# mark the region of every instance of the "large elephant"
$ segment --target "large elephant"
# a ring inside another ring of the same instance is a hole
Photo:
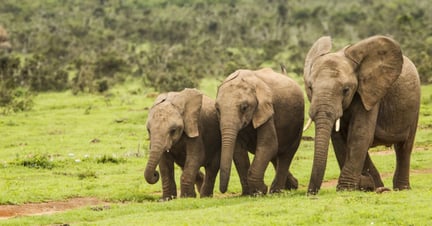
[[[410,159],[414,141],[419,114],[420,98],[420,86],[419,77],[415,66],[407,57],[403,56],[399,44],[390,38],[383,36],[374,36],[363,40],[355,44],[348,46],[337,52],[331,53],[331,38],[326,36],[317,40],[309,51],[305,60],[304,77],[305,85],[308,98],[311,103],[309,113],[310,119],[315,122],[315,150],[312,170],[308,190],[308,194],[316,194],[320,189],[326,165],[329,142],[331,138],[341,172],[337,186],[337,190],[348,190],[361,189],[362,175],[369,174],[377,187],[383,186],[379,173],[373,164],[368,153],[368,148],[379,145],[394,146],[396,154],[396,167],[393,180],[393,189],[410,189],[409,177]]]
[[[144,174],[145,178],[148,183],[153,184],[157,182],[159,178],[159,174],[156,170],[156,166],[159,165],[162,179],[163,195],[163,199],[169,199],[177,197],[176,183],[174,177],[174,162],[180,166],[183,171],[181,177],[181,197],[196,197],[194,186],[195,181],[200,189],[200,196],[205,197],[212,196],[214,187],[215,179],[219,169],[220,159],[220,137],[219,124],[215,108],[215,102],[211,99],[195,89],[185,89],[180,92],[171,92],[162,94],[157,97],[155,103],[149,111],[147,122],[147,127],[150,138],[150,152],[149,159]],[[204,182],[201,187],[202,175],[199,170],[200,166],[205,166],[205,175]]]
[[[270,160],[276,168],[276,174],[269,192],[276,192],[286,188],[297,188],[297,181],[288,170],[301,140],[304,117],[304,100],[303,93],[299,85],[293,80],[284,75],[275,72],[271,69],[267,68],[257,71],[247,70],[238,70],[227,77],[219,87],[216,100],[216,109],[218,113],[222,138],[222,148],[220,168],[220,189],[222,193],[226,192],[230,176],[231,164],[234,159],[243,189],[243,194],[266,194],[268,189],[264,182],[264,174]],[[247,150],[256,155],[250,165]]]

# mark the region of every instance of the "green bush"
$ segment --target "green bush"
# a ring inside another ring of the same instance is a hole
[[[12,112],[27,111],[32,109],[33,105],[33,100],[34,94],[30,90],[28,86],[21,83],[23,82],[22,77],[20,65],[20,60],[18,57],[9,55],[10,56],[4,56],[0,58],[0,108],[3,114],[6,114]]]
[[[391,36],[400,43],[404,52],[417,66],[423,83],[432,82],[430,32],[432,3],[427,0],[420,0],[413,4],[408,0],[382,1],[312,1],[306,4],[299,0],[275,0],[271,1],[253,0],[221,0],[213,1],[195,0],[109,1],[45,2],[5,0],[0,6],[0,22],[8,31],[16,53],[24,54],[18,61],[18,69],[11,75],[13,79],[7,82],[28,86],[31,91],[46,91],[72,89],[74,93],[83,92],[104,92],[117,83],[122,83],[129,76],[142,76],[148,85],[162,91],[176,90],[187,87],[196,86],[196,80],[208,76],[225,76],[239,68],[257,68],[269,65],[278,67],[280,63],[287,65],[288,72],[302,74],[305,55],[315,40],[324,35],[332,36],[335,49],[373,35],[381,34]]]

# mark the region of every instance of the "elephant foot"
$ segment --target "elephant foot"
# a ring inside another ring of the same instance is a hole
[[[253,197],[260,197],[265,195],[266,194],[258,191],[253,193],[250,195]]]
[[[337,191],[352,191],[359,190],[359,187],[357,183],[341,183],[339,182],[336,188]]]
[[[410,185],[397,185],[393,187],[393,190],[397,191],[404,190],[409,190],[411,189]]]
[[[271,194],[275,194],[284,192],[282,191],[284,190],[277,188],[271,188],[269,192]]]
[[[213,195],[213,190],[211,189],[205,189],[205,186],[203,186],[201,190],[200,195],[201,198],[208,197],[212,197]]]
[[[254,196],[258,196],[267,194],[268,188],[263,182],[262,184],[260,184],[256,186],[250,185],[250,194],[252,194]]]
[[[359,188],[362,191],[374,191],[376,188],[373,177],[369,174],[365,175],[362,174],[360,177]]]
[[[290,173],[289,173],[286,180],[284,185],[280,186],[276,185],[278,183],[274,182],[273,183],[270,189],[269,193],[280,193],[284,191],[282,190],[296,190],[298,187],[298,180]]]
[[[290,190],[297,190],[298,188],[298,180],[291,174],[289,174],[287,178],[286,184],[285,185],[285,189]]]
[[[181,193],[180,197],[185,198],[194,198],[196,197],[196,193],[194,192],[181,192]]]
[[[196,193],[194,189],[193,185],[191,186],[182,186],[181,190],[180,197],[184,198],[191,197],[196,197]]]
[[[392,190],[386,187],[379,187],[375,189],[375,192],[379,194],[386,192],[390,192]]]
[[[159,202],[164,202],[169,201],[177,198],[175,197],[177,196],[172,195],[170,196],[163,196],[160,200],[159,198]]]

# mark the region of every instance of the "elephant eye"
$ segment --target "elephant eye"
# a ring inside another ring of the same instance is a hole
[[[171,127],[169,134],[171,135],[169,136],[174,136],[176,134],[177,128],[173,127],[172,129]]]
[[[249,105],[248,103],[242,103],[240,106],[240,111],[243,113],[248,109]]]
[[[344,87],[342,91],[344,96],[347,96],[349,94],[349,90],[351,90],[347,87],[345,87],[345,89]]]

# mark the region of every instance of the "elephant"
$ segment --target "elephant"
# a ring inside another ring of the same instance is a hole
[[[0,49],[4,49],[6,51],[10,52],[12,49],[12,45],[10,44],[7,31],[1,26],[0,27]]]
[[[331,52],[332,43],[329,36],[320,37],[313,45],[307,54],[304,67],[304,80],[307,97],[311,104],[308,112],[310,119],[306,127],[313,121],[315,125],[314,157],[308,190],[308,194],[316,195],[321,186],[326,166],[329,141],[331,139],[341,172],[338,181],[337,190],[361,190],[363,181],[373,180],[372,188],[381,189],[384,185],[379,174],[368,153],[369,148],[381,145],[389,146],[393,145],[396,153],[396,167],[393,178],[393,190],[410,189],[409,177],[410,159],[415,137],[419,115],[420,99],[420,81],[416,67],[407,57],[403,55],[399,44],[390,37],[377,35],[370,37],[348,46],[336,52]]]
[[[169,200],[177,197],[177,191],[174,176],[174,162],[182,168],[180,192],[180,197],[196,197],[194,183],[196,183],[200,193],[200,197],[209,197],[213,195],[214,186],[216,177],[219,170],[220,158],[221,137],[219,129],[219,123],[216,112],[214,100],[204,95],[199,90],[187,88],[179,92],[171,92],[160,94],[156,99],[153,106],[150,109],[146,124],[150,140],[150,152],[144,175],[147,182],[154,185],[159,179],[159,173],[155,170],[158,164],[162,178],[163,200]],[[199,170],[202,165],[205,169],[205,178]]]
[[[256,71],[240,69],[229,75],[218,88],[216,100],[216,110],[219,118],[222,140],[220,170],[220,190],[223,194],[227,191],[232,161],[234,160],[241,182],[244,195],[267,194],[268,188],[264,181],[265,170],[271,160],[277,172],[270,188],[270,193],[278,192],[284,189],[295,189],[299,186],[297,180],[289,171],[291,162],[299,146],[302,135],[302,129],[304,121],[304,96],[301,87],[293,80],[285,75],[276,72],[269,68],[264,68]],[[248,151],[255,155],[252,162],[249,162]]]

